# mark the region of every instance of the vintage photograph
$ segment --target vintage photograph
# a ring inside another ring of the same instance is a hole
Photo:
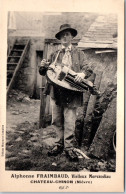
[[[116,172],[116,148],[117,94],[117,78],[118,24],[117,15],[113,13],[85,12],[38,12],[8,11],[7,36],[7,65],[6,84],[7,88],[6,125],[6,142],[5,171],[58,171],[91,172]]]

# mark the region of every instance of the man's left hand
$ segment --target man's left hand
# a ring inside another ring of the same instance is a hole
[[[75,78],[74,81],[80,83],[81,83],[84,78],[85,78],[85,74],[83,73],[77,73]]]

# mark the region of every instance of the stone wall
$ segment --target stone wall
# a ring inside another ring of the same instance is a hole
[[[101,93],[99,96],[90,96],[88,104],[87,111],[85,115],[84,122],[82,122],[82,118],[83,110],[79,109],[77,126],[76,132],[79,143],[80,144],[81,139],[82,141],[82,146],[89,148],[91,144],[91,151],[95,156],[97,151],[97,147],[99,147],[99,153],[96,155],[103,158],[107,158],[107,154],[109,153],[110,149],[110,143],[112,140],[114,132],[116,129],[116,122],[111,122],[111,120],[115,121],[116,108],[117,86],[117,54],[116,52],[112,53],[109,53],[95,54],[96,49],[89,49],[91,50],[86,50],[85,53],[89,65],[93,70],[96,74],[97,77],[102,72],[102,76],[99,84],[100,85],[99,89]],[[103,152],[104,148],[104,142],[106,142],[106,148],[105,152]],[[105,141],[104,138],[106,138],[105,134],[109,134],[108,138]],[[114,100],[114,106],[113,103],[113,98]],[[84,101],[85,99],[85,94],[84,96]],[[80,123],[79,125],[79,121],[80,119]],[[101,145],[101,147],[98,146]]]
[[[117,69],[117,52],[109,53],[103,53],[95,54],[96,49],[89,49],[84,51],[89,65],[93,69],[94,73],[96,73],[97,76],[97,71],[102,71],[103,73],[101,82],[100,87],[100,89],[101,93],[105,91],[105,89],[110,82],[115,82]]]

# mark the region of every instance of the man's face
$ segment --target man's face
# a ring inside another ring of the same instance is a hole
[[[61,44],[65,46],[66,47],[70,45],[73,38],[73,36],[72,36],[70,31],[66,30],[67,31],[62,32],[60,36]]]

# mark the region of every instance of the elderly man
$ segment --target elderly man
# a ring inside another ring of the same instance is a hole
[[[68,157],[72,160],[77,160],[78,158],[76,152],[74,151],[75,143],[75,131],[76,111],[77,107],[82,106],[83,100],[83,93],[75,92],[68,90],[64,90],[60,88],[58,88],[50,83],[48,83],[46,94],[51,96],[52,110],[52,125],[54,125],[58,130],[59,137],[58,137],[54,147],[49,151],[48,155],[55,155],[55,156],[62,152],[63,150],[64,149]],[[57,63],[66,65],[69,68],[76,72],[75,82],[79,82],[78,83],[82,81],[82,79],[87,78],[92,74],[92,70],[88,68],[88,66],[86,63],[85,57],[84,53],[77,48],[72,45],[71,42],[73,38],[77,35],[77,30],[73,28],[68,24],[65,24],[60,26],[60,30],[59,31],[55,36],[57,39],[61,41],[61,49],[52,54],[48,62],[44,59],[42,60],[41,65],[39,71],[41,75],[45,75],[48,67],[55,59],[57,57],[57,53],[59,52],[59,54],[57,59]]]

